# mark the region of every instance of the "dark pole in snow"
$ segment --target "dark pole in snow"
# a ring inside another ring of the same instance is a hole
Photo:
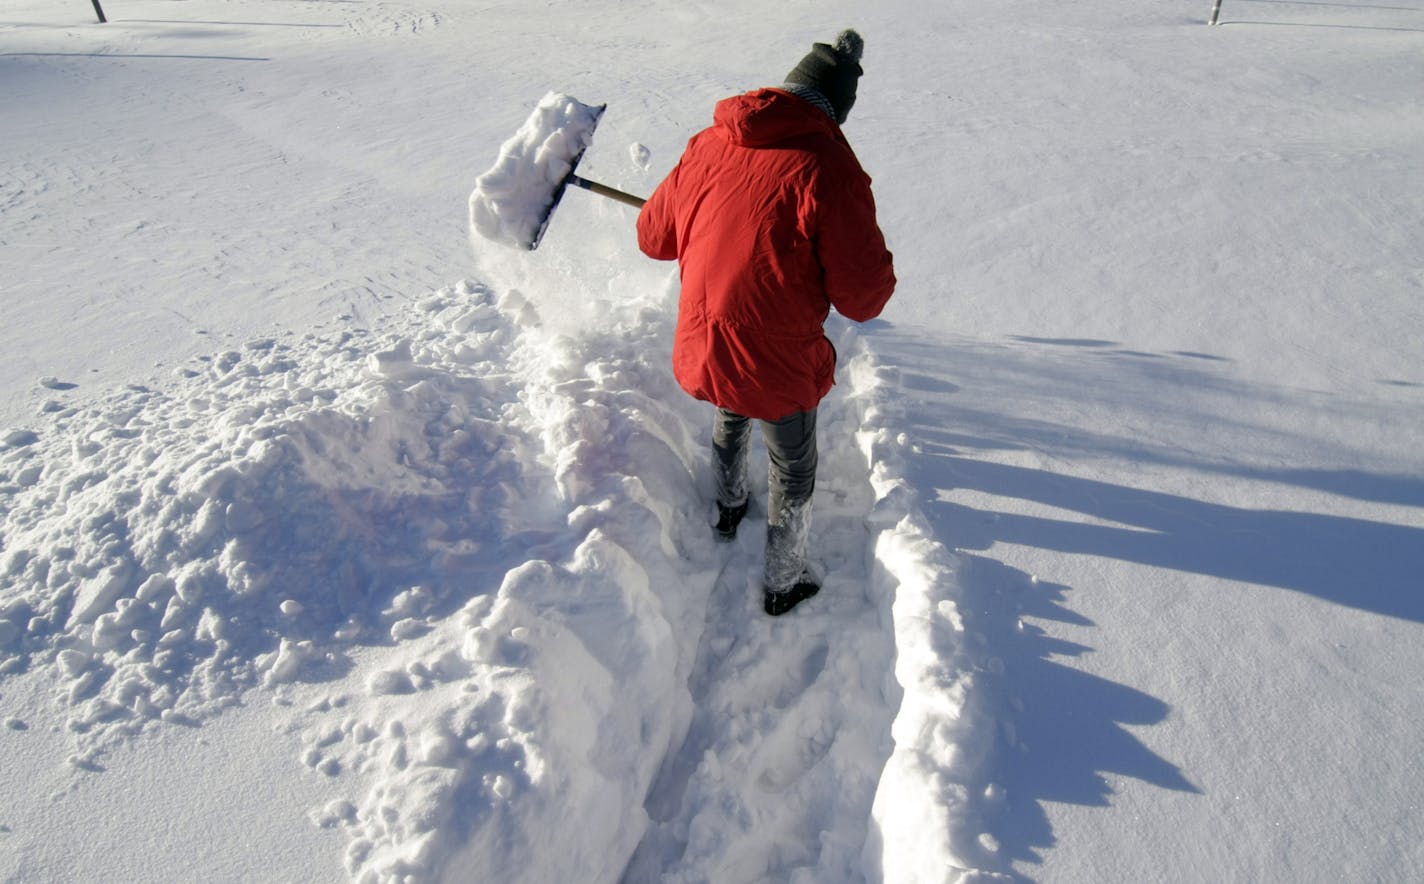
[[[107,20],[100,4],[99,0],[92,0],[93,6],[97,14],[99,23],[106,23]]]
[[[1210,18],[1209,25],[1216,25],[1218,21],[1219,12],[1222,4],[1222,0],[1214,0],[1214,3]]]

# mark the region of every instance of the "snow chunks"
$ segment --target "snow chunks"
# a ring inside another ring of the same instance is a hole
[[[326,332],[257,341],[179,373],[170,389],[127,388],[46,416],[50,423],[25,447],[4,452],[6,472],[29,481],[0,483],[0,673],[52,664],[70,687],[71,729],[84,759],[165,718],[199,721],[234,703],[248,689],[332,678],[350,666],[343,649],[357,643],[408,641],[460,606],[454,596],[497,587],[504,509],[524,496],[545,497],[547,486],[521,487],[521,465],[507,453],[531,445],[501,416],[520,396],[516,385],[496,391],[481,378],[510,371],[521,322],[484,286],[466,283],[429,295],[377,336],[342,322]],[[511,311],[524,318],[529,305],[516,298]]]

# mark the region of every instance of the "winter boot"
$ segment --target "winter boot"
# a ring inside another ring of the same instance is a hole
[[[744,500],[739,506],[729,507],[719,503],[718,508],[719,519],[715,527],[716,537],[719,542],[730,542],[735,539],[738,526],[747,512],[748,508],[748,501]]]
[[[814,596],[819,592],[820,586],[808,568],[793,586],[783,591],[775,591],[769,588],[764,588],[763,602],[764,611],[771,616],[780,616],[790,611],[801,602]]]

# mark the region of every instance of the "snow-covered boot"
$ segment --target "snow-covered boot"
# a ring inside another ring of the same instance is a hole
[[[732,542],[735,538],[738,526],[744,517],[748,509],[748,501],[744,500],[740,505],[731,507],[718,503],[718,511],[719,517],[715,528],[717,540],[721,542]]]
[[[769,519],[764,568],[764,608],[772,615],[784,613],[819,590],[819,583],[807,568],[806,555],[811,525],[811,499],[785,502]]]
[[[801,602],[818,594],[820,587],[819,583],[809,569],[802,572],[801,578],[788,589],[783,591],[774,591],[769,588],[764,590],[763,599],[764,612],[772,616],[779,616],[788,612]]]

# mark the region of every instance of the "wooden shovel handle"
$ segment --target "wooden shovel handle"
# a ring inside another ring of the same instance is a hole
[[[647,201],[639,197],[575,175],[570,175],[567,182],[600,195],[626,204],[640,209]]]

